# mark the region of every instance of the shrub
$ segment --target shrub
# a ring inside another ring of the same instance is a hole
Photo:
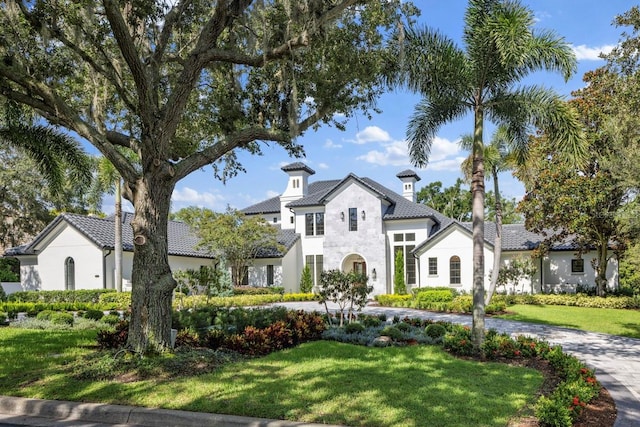
[[[454,325],[451,329],[452,330],[445,335],[443,341],[444,348],[451,353],[458,355],[468,356],[473,354],[473,347],[470,328],[467,326]]]
[[[402,340],[403,336],[402,331],[396,327],[394,326],[386,326],[380,331],[380,335],[383,336],[387,336],[394,340],[399,341],[397,340]]]
[[[118,324],[121,320],[119,315],[117,314],[110,314],[103,316],[100,320],[104,323],[105,323],[109,325],[114,325]]]
[[[17,302],[27,302],[58,303],[91,303],[95,304],[99,303],[102,296],[110,294],[118,294],[115,290],[96,289],[94,290],[78,290],[72,291],[68,290],[62,291],[26,291],[14,293],[8,296],[8,301]]]
[[[209,329],[205,334],[201,336],[200,340],[200,344],[205,347],[213,349],[217,349],[223,345],[225,338],[224,332],[218,329]]]
[[[352,334],[355,333],[359,333],[365,330],[365,326],[362,324],[357,322],[353,322],[348,324],[344,327],[346,333]]]
[[[4,324],[6,323],[8,318],[8,314],[0,311],[0,325]]]
[[[49,321],[54,324],[61,325],[73,325],[74,319],[73,314],[65,312],[58,312],[49,310],[45,310],[38,313],[36,317],[39,320],[44,320]]]
[[[116,308],[124,310],[128,308],[131,304],[131,292],[112,292],[108,293],[104,293],[99,296],[98,302],[103,305],[107,306],[111,309]]]
[[[383,295],[379,295],[375,296],[375,298],[381,306],[400,307],[406,307],[408,302],[414,298],[410,295],[397,295],[385,294]]]
[[[115,330],[102,330],[98,331],[97,336],[97,343],[100,349],[117,349],[121,348],[125,346],[128,338],[129,321],[121,321],[116,325]]]
[[[286,293],[282,295],[282,301],[286,302],[293,301],[313,301],[318,299],[318,296],[312,293]]]
[[[448,289],[432,289],[424,288],[417,292],[416,293],[416,300],[420,302],[430,303],[433,302],[449,302],[453,301],[455,295],[455,291]]]
[[[381,325],[383,321],[380,317],[378,317],[367,315],[363,315],[359,317],[359,318],[364,326],[367,327],[377,327]]]
[[[84,318],[95,320],[99,320],[103,318],[104,316],[104,312],[100,310],[92,309],[86,311],[83,315]]]
[[[188,330],[179,330],[176,336],[175,347],[182,347],[195,348],[200,346],[200,342],[197,334],[193,333]]]
[[[425,329],[425,332],[427,336],[431,337],[433,339],[437,339],[442,337],[446,334],[446,330],[445,327],[440,324],[434,324],[436,323],[428,325]]]
[[[311,293],[313,286],[313,281],[311,271],[309,265],[305,264],[301,275],[300,284],[300,291],[303,293]]]
[[[400,322],[396,324],[395,327],[402,332],[408,332],[412,329],[412,325],[408,323],[402,322]]]

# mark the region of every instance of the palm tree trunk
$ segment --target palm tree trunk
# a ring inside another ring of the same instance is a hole
[[[501,237],[502,231],[502,218],[503,216],[501,198],[499,191],[498,174],[496,168],[492,168],[492,176],[494,184],[495,210],[495,223],[496,233],[494,241],[494,256],[490,284],[485,299],[485,305],[489,304],[496,287],[501,265],[501,259],[502,241]]]
[[[116,182],[115,193],[115,242],[114,246],[115,252],[115,286],[118,292],[122,292],[122,258],[123,254],[122,235],[122,206],[121,183],[120,177],[118,177]]]
[[[485,193],[483,148],[484,150],[483,135],[483,111],[481,107],[477,107],[475,111],[474,137],[472,154],[473,158],[472,179],[472,228],[473,250],[473,304],[472,327],[472,339],[475,351],[479,353],[484,337],[485,330],[484,279],[484,199]]]

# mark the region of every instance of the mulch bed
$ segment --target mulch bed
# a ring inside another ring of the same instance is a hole
[[[574,424],[573,427],[613,427],[615,421],[617,416],[617,411],[615,404],[608,391],[603,387],[597,397],[584,408],[580,416]],[[560,381],[555,372],[549,365],[547,361],[538,359],[526,359],[524,360],[504,360],[501,362],[538,369],[543,375],[545,379],[539,393],[541,395],[547,395],[554,391]],[[509,427],[540,427],[538,420],[532,416],[524,416],[510,422]]]

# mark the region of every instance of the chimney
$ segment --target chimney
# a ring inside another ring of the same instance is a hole
[[[308,177],[316,173],[315,171],[302,162],[296,162],[280,168],[289,175],[287,187],[283,194],[280,196],[281,212],[281,224],[282,229],[295,229],[295,224],[292,219],[294,215],[285,205],[306,196],[308,188]]]
[[[417,181],[422,179],[412,170],[406,170],[401,172],[396,175],[403,183],[403,189],[402,194],[404,198],[414,203],[416,202],[416,196],[415,185]]]

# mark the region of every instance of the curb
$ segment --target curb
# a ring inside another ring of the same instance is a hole
[[[124,424],[149,427],[162,427],[166,426],[185,427],[199,427],[203,426],[218,427],[340,427],[342,426],[312,423],[306,423],[229,415],[204,413],[176,410],[154,409],[129,406],[35,399],[4,396],[0,396],[0,414],[27,416],[69,421],[81,421],[114,424]]]

